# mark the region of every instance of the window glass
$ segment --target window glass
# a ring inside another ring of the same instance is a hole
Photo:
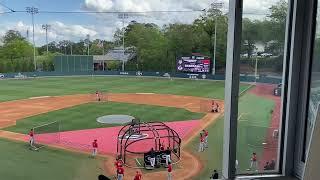
[[[303,159],[301,160],[305,161],[306,159],[307,153],[309,149],[308,148],[313,127],[315,122],[318,109],[320,102],[320,75],[319,77],[320,71],[320,28],[319,24],[320,16],[319,11],[320,7],[318,2],[317,12],[316,23],[316,29],[314,43],[313,56],[311,70],[310,82],[309,93],[308,112],[307,117],[305,123],[305,133],[304,140]]]
[[[279,144],[281,139],[280,134],[281,129],[280,125],[281,118],[280,116],[282,83],[284,47],[286,20],[288,5],[287,1],[281,0],[270,1],[270,0],[253,1],[249,0],[243,0],[243,7],[242,38],[240,61],[240,81],[244,83],[248,83],[251,87],[240,92],[239,103],[237,149],[237,174],[252,174],[274,172],[278,172],[279,158]]]

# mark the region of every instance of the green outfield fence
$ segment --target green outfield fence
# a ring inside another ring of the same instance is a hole
[[[66,72],[64,73],[71,72],[88,72],[93,71],[93,56],[81,55],[75,55],[73,56],[55,56],[53,61],[55,72]]]
[[[12,73],[2,73],[4,79],[9,78],[18,78],[22,75],[26,77],[44,77],[67,76],[120,76],[143,77],[148,77],[169,78],[167,74],[170,74],[170,78],[180,78],[196,80],[225,80],[225,74],[218,74],[214,75],[208,74],[186,73],[171,73],[163,72],[145,72],[137,71],[139,72],[131,71],[96,71],[90,70],[92,71],[83,71],[71,72],[73,71],[65,72],[54,71],[50,72],[34,72]],[[260,76],[260,78],[256,80],[257,83],[278,84],[282,82],[282,77],[266,76]],[[255,80],[254,76],[248,75],[240,75],[240,81],[243,82],[253,83]]]

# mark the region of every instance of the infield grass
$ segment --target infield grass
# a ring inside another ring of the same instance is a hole
[[[86,94],[93,93],[97,90],[105,92],[120,93],[150,93],[169,94],[184,95],[204,97],[224,99],[224,81],[218,81],[197,80],[181,79],[175,79],[171,80],[159,78],[129,77],[92,77],[84,76],[82,77],[60,77],[40,78],[20,80],[11,79],[7,80],[0,80],[0,101],[5,101],[28,98],[32,97],[45,96],[68,95],[73,94]],[[249,85],[242,84],[240,87],[240,91],[246,89]]]
[[[6,180],[59,180],[81,180],[96,179],[99,174],[103,173],[103,159],[95,158],[97,159],[88,158],[88,155],[73,153],[61,150],[52,149],[48,148],[43,148],[38,151],[31,151],[26,143],[14,142],[2,139],[0,139],[1,158],[0,169],[0,173],[1,179]]]
[[[274,107],[274,101],[248,93],[240,97],[239,106],[239,114],[245,114],[239,119],[238,126],[238,135],[237,154],[237,158],[239,162],[239,166],[240,172],[244,172],[250,165],[250,159],[252,152],[256,152],[259,159],[263,152],[263,148],[256,147],[252,147],[248,146],[248,139],[253,139],[257,141],[262,141],[266,137],[268,128],[266,128],[270,125],[271,119],[271,111]],[[220,117],[217,121],[208,128],[209,134],[209,148],[204,152],[199,153],[198,151],[199,141],[197,136],[187,147],[188,149],[200,158],[204,165],[203,170],[198,177],[194,178],[195,180],[209,179],[215,168],[221,175],[222,166],[223,142],[223,130],[224,126],[223,117]],[[253,125],[261,128],[257,129],[260,131],[253,130],[248,132],[248,125]]]
[[[21,120],[17,121],[17,125],[7,128],[5,130],[22,133],[25,133],[33,127],[50,122],[57,121],[61,121],[61,131],[66,131],[97,128],[106,127],[116,126],[120,126],[123,124],[115,124],[109,125],[98,123],[96,120],[96,118],[106,115],[122,114],[126,115],[130,115],[134,117],[140,118],[141,122],[148,122],[159,121],[164,122],[177,121],[194,120],[202,118],[205,114],[191,112],[184,109],[175,108],[171,107],[167,107],[147,105],[143,105],[123,103],[113,102],[105,102],[103,103],[90,103],[76,106],[39,115],[31,117]]]

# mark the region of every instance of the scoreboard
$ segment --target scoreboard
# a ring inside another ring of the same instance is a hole
[[[179,72],[183,72],[200,73],[210,73],[211,69],[211,59],[207,57],[201,56],[190,56],[186,57],[182,57],[177,59],[177,71]]]

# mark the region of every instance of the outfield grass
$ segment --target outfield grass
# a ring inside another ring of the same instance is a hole
[[[248,147],[248,138],[254,139],[260,141],[262,136],[257,136],[257,132],[249,131],[248,133],[248,125],[252,125],[256,126],[261,127],[260,131],[258,134],[262,134],[266,135],[267,131],[267,127],[269,126],[271,119],[271,111],[274,107],[274,101],[264,98],[251,94],[245,94],[240,98],[239,105],[239,114],[247,114],[242,116],[243,118],[239,119],[238,134],[237,158],[239,162],[239,167],[240,171],[244,172],[249,166],[252,151],[258,153],[258,157],[262,155],[264,149],[260,148]],[[204,162],[204,168],[200,175],[194,179],[201,180],[208,177],[209,178],[215,168],[217,170],[221,173],[222,168],[223,140],[223,129],[224,125],[223,118],[222,116],[216,123],[212,125],[208,128],[209,134],[209,148],[205,152],[199,153],[197,152],[199,143],[198,137],[193,140],[186,148],[195,154],[198,154],[199,158]]]
[[[132,77],[62,77],[40,78],[21,80],[0,80],[0,101],[6,101],[10,100],[21,99],[38,96],[68,95],[69,94],[81,94],[92,93],[98,90],[106,92],[121,93],[155,93],[168,94],[185,95],[215,98],[224,99],[224,81],[218,81],[197,80],[181,79],[174,79],[171,81],[167,79],[156,78]],[[244,84],[240,86],[240,92],[249,86]]]
[[[140,118],[141,122],[151,122],[156,121],[167,122],[174,121],[191,120],[203,118],[204,114],[191,112],[184,109],[175,108],[171,107],[167,107],[147,105],[141,105],[124,103],[112,102],[106,102],[104,103],[90,103],[51,112],[31,117],[21,120],[17,121],[16,126],[6,128],[6,130],[16,132],[22,133],[26,133],[30,129],[35,126],[58,120],[62,122],[61,125],[61,130],[64,131],[97,128],[115,126],[120,124],[107,125],[96,122],[96,118],[106,115],[119,114],[130,115],[134,117]]]
[[[7,180],[78,180],[82,180],[97,179],[97,176],[101,173],[103,173],[103,159],[94,159],[90,158],[86,155],[72,153],[60,150],[44,148],[38,151],[33,151],[29,150],[28,145],[24,143],[13,142],[6,140],[0,139],[1,158],[0,169],[0,179]]]

